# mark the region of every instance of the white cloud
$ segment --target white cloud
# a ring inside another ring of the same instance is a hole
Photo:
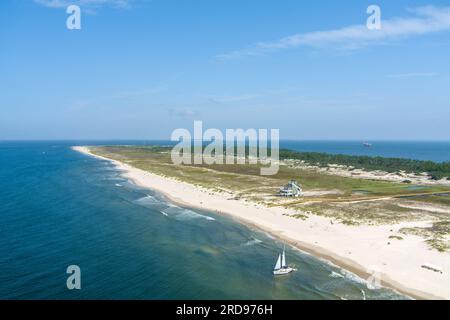
[[[78,5],[83,8],[94,9],[99,8],[104,6],[108,6],[116,8],[128,8],[134,0],[33,0],[38,4],[51,8],[66,8],[70,5]]]
[[[386,76],[389,78],[395,78],[399,79],[410,78],[417,78],[430,77],[434,77],[438,76],[438,74],[433,72],[418,72],[416,73],[411,73],[397,74],[393,74]]]
[[[437,32],[450,31],[450,7],[442,7],[426,6],[408,10],[414,15],[407,18],[397,18],[386,20],[382,20],[382,26],[381,30],[369,30],[365,25],[355,25],[333,30],[321,31],[297,34],[282,38],[277,41],[271,42],[260,42],[246,48],[217,56],[220,59],[232,59],[257,55],[275,50],[286,49],[300,47],[316,47],[316,48],[332,46],[343,49],[353,49],[367,46],[374,43],[379,43],[396,39],[428,34]]]

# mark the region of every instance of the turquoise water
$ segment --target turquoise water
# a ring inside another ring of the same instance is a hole
[[[277,256],[283,244],[258,231],[216,214],[175,206],[154,192],[137,187],[121,177],[120,173],[108,162],[91,158],[71,150],[69,142],[3,142],[0,146],[0,299],[364,299],[400,299],[405,298],[387,289],[369,289],[366,283],[355,276],[316,258],[288,247],[287,256],[290,263],[296,265],[299,271],[284,278],[274,278],[271,272]],[[66,287],[66,268],[74,263],[81,268],[82,290],[69,291]]]

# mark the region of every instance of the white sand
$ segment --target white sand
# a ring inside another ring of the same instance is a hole
[[[277,207],[269,208],[242,200],[234,200],[225,194],[216,194],[189,184],[165,177],[160,176],[138,169],[114,160],[98,157],[114,162],[123,172],[124,176],[138,185],[158,191],[164,194],[174,202],[215,212],[229,215],[241,221],[264,230],[273,235],[289,242],[300,249],[330,261],[339,266],[365,278],[375,271],[379,274],[383,285],[393,288],[414,298],[433,299],[450,299],[450,253],[442,253],[429,249],[422,238],[415,236],[409,236],[401,235],[405,240],[388,239],[390,235],[398,235],[398,230],[404,227],[424,226],[424,222],[415,222],[381,226],[348,226],[336,223],[331,224],[330,219],[312,215],[305,221],[289,217],[284,214],[296,214],[291,210]],[[427,270],[420,267],[426,263],[438,266],[444,270],[443,274]],[[97,157],[89,152],[87,147],[73,147],[77,151]]]

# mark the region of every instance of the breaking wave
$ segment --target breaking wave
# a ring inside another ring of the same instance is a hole
[[[241,245],[244,246],[250,246],[258,244],[263,242],[263,241],[256,238],[252,238],[252,239]]]
[[[205,219],[209,221],[215,221],[215,219],[211,217],[197,213],[191,210],[187,209],[181,209],[181,213],[178,214],[174,217],[178,220],[183,221],[195,219]]]
[[[329,276],[333,278],[345,278],[345,276],[337,272],[333,271],[332,271]]]
[[[196,219],[205,219],[209,221],[213,221],[216,220],[212,217],[195,212],[192,210],[184,208],[182,208],[172,204],[168,204],[167,208],[161,211],[161,212],[167,216],[172,216],[176,219],[180,221],[186,221]]]
[[[156,204],[157,205],[161,205],[161,201],[155,197],[151,195],[147,195],[134,201],[134,203],[135,203],[142,206],[150,208],[154,208]]]

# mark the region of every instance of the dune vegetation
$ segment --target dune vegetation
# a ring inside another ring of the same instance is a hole
[[[404,230],[405,234],[413,232],[425,238],[430,246],[441,251],[449,248],[448,240],[450,220],[450,186],[437,183],[421,186],[412,184],[408,181],[396,182],[340,176],[317,170],[311,167],[290,166],[282,161],[278,174],[273,176],[260,176],[260,164],[254,165],[247,164],[243,165],[174,165],[171,160],[169,147],[104,146],[89,148],[95,154],[117,160],[146,171],[192,184],[215,192],[227,194],[230,199],[241,199],[270,207],[277,206],[295,209],[297,213],[292,215],[293,219],[307,219],[311,215],[318,215],[330,218],[331,223],[338,222],[350,225],[366,224],[370,225],[391,224],[409,221],[426,221],[430,223],[429,227],[419,230]],[[359,167],[380,169],[389,164],[389,172],[411,168],[415,162],[419,171],[429,164],[411,160],[399,161],[391,159],[380,160],[377,158],[365,161],[365,157],[348,157],[351,161],[345,162],[346,156],[331,156],[312,154],[289,153],[284,151],[280,153],[285,161],[289,155],[297,156],[297,160],[316,162],[325,165],[326,158],[331,162],[354,166],[359,158]],[[298,198],[282,198],[278,196],[279,189],[291,179],[297,180],[302,186],[305,195]],[[443,163],[441,169],[446,170]],[[366,164],[373,163],[372,167]],[[394,167],[398,163],[400,167]]]

